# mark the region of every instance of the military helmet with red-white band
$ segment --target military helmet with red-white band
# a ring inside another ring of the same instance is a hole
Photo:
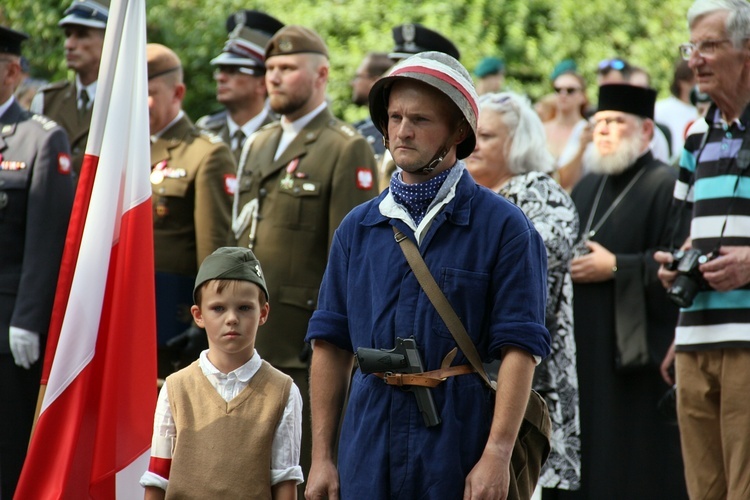
[[[448,97],[456,106],[469,125],[470,131],[465,140],[458,144],[456,151],[457,158],[462,159],[470,155],[474,149],[476,140],[478,109],[478,97],[469,73],[456,59],[442,52],[429,51],[417,54],[405,59],[393,67],[386,76],[377,81],[373,86],[369,95],[369,109],[374,124],[383,135],[387,136],[387,125],[388,121],[387,110],[390,91],[395,81],[410,79],[419,81],[432,87]]]

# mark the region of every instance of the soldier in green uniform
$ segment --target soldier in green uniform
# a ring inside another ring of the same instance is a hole
[[[65,129],[69,139],[73,162],[73,169],[76,174],[80,173],[86,146],[92,114],[92,108],[95,97],[105,29],[108,17],[109,0],[74,0],[70,7],[64,12],[64,16],[57,24],[65,30],[65,52],[67,67],[75,72],[75,80],[55,82],[39,90],[32,102],[30,109],[33,113],[43,114],[53,119]]]
[[[275,32],[283,26],[281,22],[269,15],[256,10],[246,10],[232,16],[237,23],[231,32],[221,54],[211,60],[211,65],[215,66],[214,77],[216,84],[216,100],[227,108],[215,114],[202,117],[195,123],[199,128],[206,129],[221,137],[231,148],[237,161],[244,142],[254,131],[278,118],[266,107],[265,65],[265,46]]]
[[[225,244],[230,225],[232,196],[236,174],[236,165],[228,147],[219,137],[197,129],[181,108],[185,92],[181,62],[172,50],[160,44],[147,44],[149,115],[151,135],[151,171],[157,303],[157,328],[159,343],[159,376],[164,377],[173,370],[170,353],[166,346],[167,341],[190,326],[192,322],[189,312],[192,301],[192,285],[199,265],[206,256]]]
[[[304,338],[309,320],[315,307],[332,236],[342,219],[352,208],[378,194],[374,182],[374,154],[366,140],[349,125],[335,118],[327,106],[325,95],[329,71],[328,49],[317,33],[299,26],[287,26],[276,33],[266,47],[266,81],[272,110],[282,115],[281,120],[260,130],[252,143],[245,146],[246,160],[238,169],[238,186],[233,213],[233,234],[236,245],[250,248],[264,264],[273,314],[266,327],[267,335],[258,339],[257,350],[270,363],[293,377],[305,400],[309,402]],[[309,409],[304,412],[301,464],[306,474],[310,463],[310,436]]]

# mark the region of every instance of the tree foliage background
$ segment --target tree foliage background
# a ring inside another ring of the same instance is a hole
[[[367,51],[390,51],[393,47],[391,27],[407,22],[419,22],[442,33],[454,41],[461,51],[461,62],[471,71],[482,57],[489,55],[501,56],[506,62],[507,86],[526,93],[534,100],[551,91],[549,76],[556,63],[566,58],[573,58],[589,83],[589,99],[596,100],[594,81],[596,66],[600,60],[617,55],[651,72],[653,86],[660,91],[660,97],[666,97],[674,65],[679,56],[677,46],[689,38],[684,15],[693,0],[641,0],[637,2],[608,0],[472,0],[457,1],[437,0],[418,1],[398,0],[259,0],[250,3],[234,0],[147,0],[148,40],[170,46],[182,58],[188,91],[184,107],[193,120],[216,109],[210,60],[220,52],[226,38],[225,21],[229,14],[243,8],[264,10],[287,24],[301,24],[316,30],[327,41],[331,57],[331,72],[328,90],[334,112],[349,122],[366,116],[367,110],[351,105],[349,81]],[[3,0],[0,10],[0,23],[31,34],[24,51],[32,66],[32,76],[53,81],[69,77],[65,67],[62,30],[56,24],[70,0]]]

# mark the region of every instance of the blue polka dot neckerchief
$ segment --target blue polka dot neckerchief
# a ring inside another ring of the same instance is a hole
[[[448,169],[429,180],[421,183],[411,184],[404,183],[401,179],[400,173],[395,173],[392,177],[390,183],[390,191],[396,203],[402,205],[407,211],[417,226],[420,224],[432,202],[437,195],[440,189],[447,178],[451,170]]]

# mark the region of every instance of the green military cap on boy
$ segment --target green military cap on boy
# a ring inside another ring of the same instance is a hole
[[[268,301],[268,292],[260,263],[250,249],[237,247],[221,247],[206,257],[201,265],[196,278],[193,294],[194,300],[198,289],[207,281],[216,279],[249,281],[259,286],[263,291]]]

